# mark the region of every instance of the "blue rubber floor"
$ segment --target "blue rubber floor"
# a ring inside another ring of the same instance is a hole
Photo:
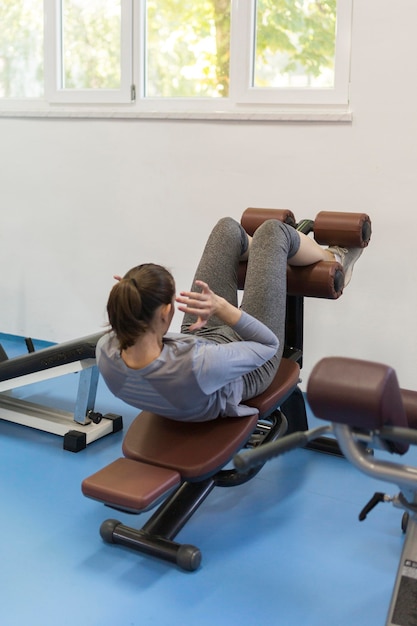
[[[294,451],[268,463],[254,479],[241,487],[214,490],[176,539],[200,547],[204,558],[198,571],[188,574],[171,565],[102,541],[98,530],[103,519],[114,517],[127,524],[141,526],[150,514],[138,517],[116,512],[82,496],[81,480],[121,455],[122,432],[102,438],[76,454],[63,450],[61,437],[0,420],[1,523],[0,564],[0,617],[2,626],[171,626],[217,625],[261,626],[270,625],[297,626],[382,626],[385,620],[403,541],[400,512],[388,504],[380,505],[360,524],[357,514],[376,490],[394,494],[397,488],[373,480],[359,473],[343,459],[305,450]],[[76,373],[61,378],[20,388],[15,395],[62,409],[72,408],[77,386]],[[100,381],[95,409],[123,414],[125,432],[137,412],[111,397]],[[17,338],[0,335],[0,341],[10,357],[25,351],[24,343]],[[415,450],[402,457],[403,462],[417,463]]]

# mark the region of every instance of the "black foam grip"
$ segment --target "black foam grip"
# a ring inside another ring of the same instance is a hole
[[[239,453],[234,459],[234,464],[237,470],[243,472],[255,467],[262,465],[267,461],[273,458],[300,447],[302,447],[308,443],[308,438],[305,432],[296,432],[276,441],[261,446],[255,449]]]

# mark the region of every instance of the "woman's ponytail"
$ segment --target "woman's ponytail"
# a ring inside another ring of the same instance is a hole
[[[144,264],[131,269],[119,282],[115,284],[110,293],[107,304],[107,311],[110,325],[118,338],[121,351],[133,345],[139,336],[147,330],[156,310],[160,305],[171,303],[175,293],[175,282],[170,272],[160,265],[152,264]]]

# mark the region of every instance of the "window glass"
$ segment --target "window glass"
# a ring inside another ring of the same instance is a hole
[[[335,74],[336,4],[336,0],[266,0],[256,0],[256,40],[254,60],[253,86],[260,88],[334,88]]]
[[[43,84],[44,80],[43,73],[43,0],[0,0],[0,97],[7,98],[35,98],[43,96],[44,89]]]
[[[230,26],[230,0],[147,0],[146,59],[145,95],[149,97],[227,97],[229,92]]]
[[[121,0],[62,0],[62,62],[63,70],[61,87],[65,89],[119,89],[121,80]]]

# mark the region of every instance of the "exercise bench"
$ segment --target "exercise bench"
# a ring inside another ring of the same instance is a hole
[[[298,424],[303,424],[304,412],[299,423],[293,407],[298,411],[301,394],[298,387],[302,355],[300,341],[286,345],[285,355],[270,387],[263,394],[245,403],[255,409],[251,417],[223,418],[203,423],[177,422],[143,410],[129,427],[122,446],[123,456],[81,482],[84,495],[120,511],[138,514],[160,506],[139,531],[112,518],[101,523],[100,534],[105,542],[121,545],[174,563],[182,569],[192,571],[200,567],[201,551],[193,545],[176,543],[174,539],[215,486],[227,487],[239,485],[251,479],[260,470],[259,466],[244,473],[226,467],[237,452],[247,445],[257,445],[256,450],[270,445]],[[343,270],[337,262],[321,262],[307,268],[288,268],[288,298],[310,296],[336,299],[343,293]],[[368,216],[362,214],[330,213],[316,217],[318,231],[333,243],[334,229],[340,245],[367,245],[370,235],[370,221]],[[279,219],[302,229],[316,229],[311,221],[297,225],[291,210],[251,209],[244,211],[241,222],[250,236],[265,219]],[[245,264],[241,264],[239,287],[244,288]],[[301,323],[298,315],[296,320],[287,318],[287,330],[294,322]],[[302,332],[286,334],[299,340]],[[290,401],[296,393],[296,402]]]
[[[64,449],[74,452],[78,452],[94,441],[106,435],[120,431],[123,426],[121,416],[111,413],[103,415],[94,410],[99,374],[95,359],[95,350],[97,342],[103,333],[98,333],[78,339],[62,343],[34,351],[30,339],[26,342],[30,353],[9,359],[2,346],[0,353],[0,419],[20,424],[62,436]],[[72,413],[55,408],[51,408],[15,397],[9,392],[22,386],[58,377],[69,373],[79,373],[77,395]]]
[[[380,452],[402,455],[408,451],[410,445],[417,445],[417,391],[401,389],[395,371],[390,367],[380,363],[344,357],[327,357],[318,362],[311,372],[307,387],[307,398],[315,416],[330,423],[304,432],[294,433],[264,447],[260,455],[257,449],[237,454],[234,460],[235,467],[243,471],[248,471],[274,457],[301,446],[326,433],[335,437],[346,459],[365,474],[380,480],[393,483],[400,488],[400,492],[392,497],[380,492],[375,493],[359,514],[359,520],[363,521],[377,504],[387,502],[404,511],[401,524],[405,539],[387,616],[386,626],[417,626],[417,467],[386,460],[387,455]]]

